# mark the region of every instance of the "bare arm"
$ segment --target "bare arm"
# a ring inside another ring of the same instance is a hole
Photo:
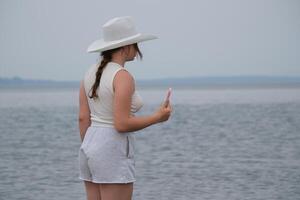
[[[88,100],[86,96],[83,84],[83,81],[81,81],[80,84],[79,101],[79,114],[78,118],[80,134],[81,141],[83,141],[86,131],[87,130],[91,123],[90,118],[90,110],[88,104]]]
[[[118,132],[131,132],[146,128],[151,125],[159,122],[159,115],[154,114],[147,116],[138,116],[130,115],[131,103],[131,99],[135,89],[134,80],[132,76],[126,70],[121,70],[116,73],[113,83],[114,89],[114,104],[113,102],[114,110],[114,123],[115,127]]]

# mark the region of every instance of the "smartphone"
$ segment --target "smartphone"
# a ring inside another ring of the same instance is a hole
[[[165,101],[169,101],[172,90],[172,88],[169,88],[167,92],[167,95]]]

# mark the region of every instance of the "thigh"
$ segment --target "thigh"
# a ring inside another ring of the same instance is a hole
[[[101,199],[104,200],[130,200],[132,199],[133,187],[133,183],[129,183],[125,184],[121,183],[123,184],[99,184],[100,189],[101,193]]]
[[[84,181],[86,191],[87,199],[88,200],[101,200],[101,196],[99,188],[99,184],[93,183],[94,182]]]

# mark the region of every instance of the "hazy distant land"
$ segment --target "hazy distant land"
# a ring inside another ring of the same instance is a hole
[[[176,78],[172,78],[141,80],[136,80],[137,87],[172,87],[176,88],[203,87],[300,87],[300,77],[282,76],[218,76],[211,76],[207,77],[196,77]],[[49,80],[27,79],[16,76],[15,77],[9,78],[0,77],[0,88],[31,87],[44,87],[57,88],[55,87],[64,88],[79,88],[79,81],[61,81]]]

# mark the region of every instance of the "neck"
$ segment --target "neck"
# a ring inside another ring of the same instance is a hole
[[[123,67],[125,67],[125,58],[124,58],[120,56],[116,56],[111,58],[113,59],[110,61],[117,63]]]

